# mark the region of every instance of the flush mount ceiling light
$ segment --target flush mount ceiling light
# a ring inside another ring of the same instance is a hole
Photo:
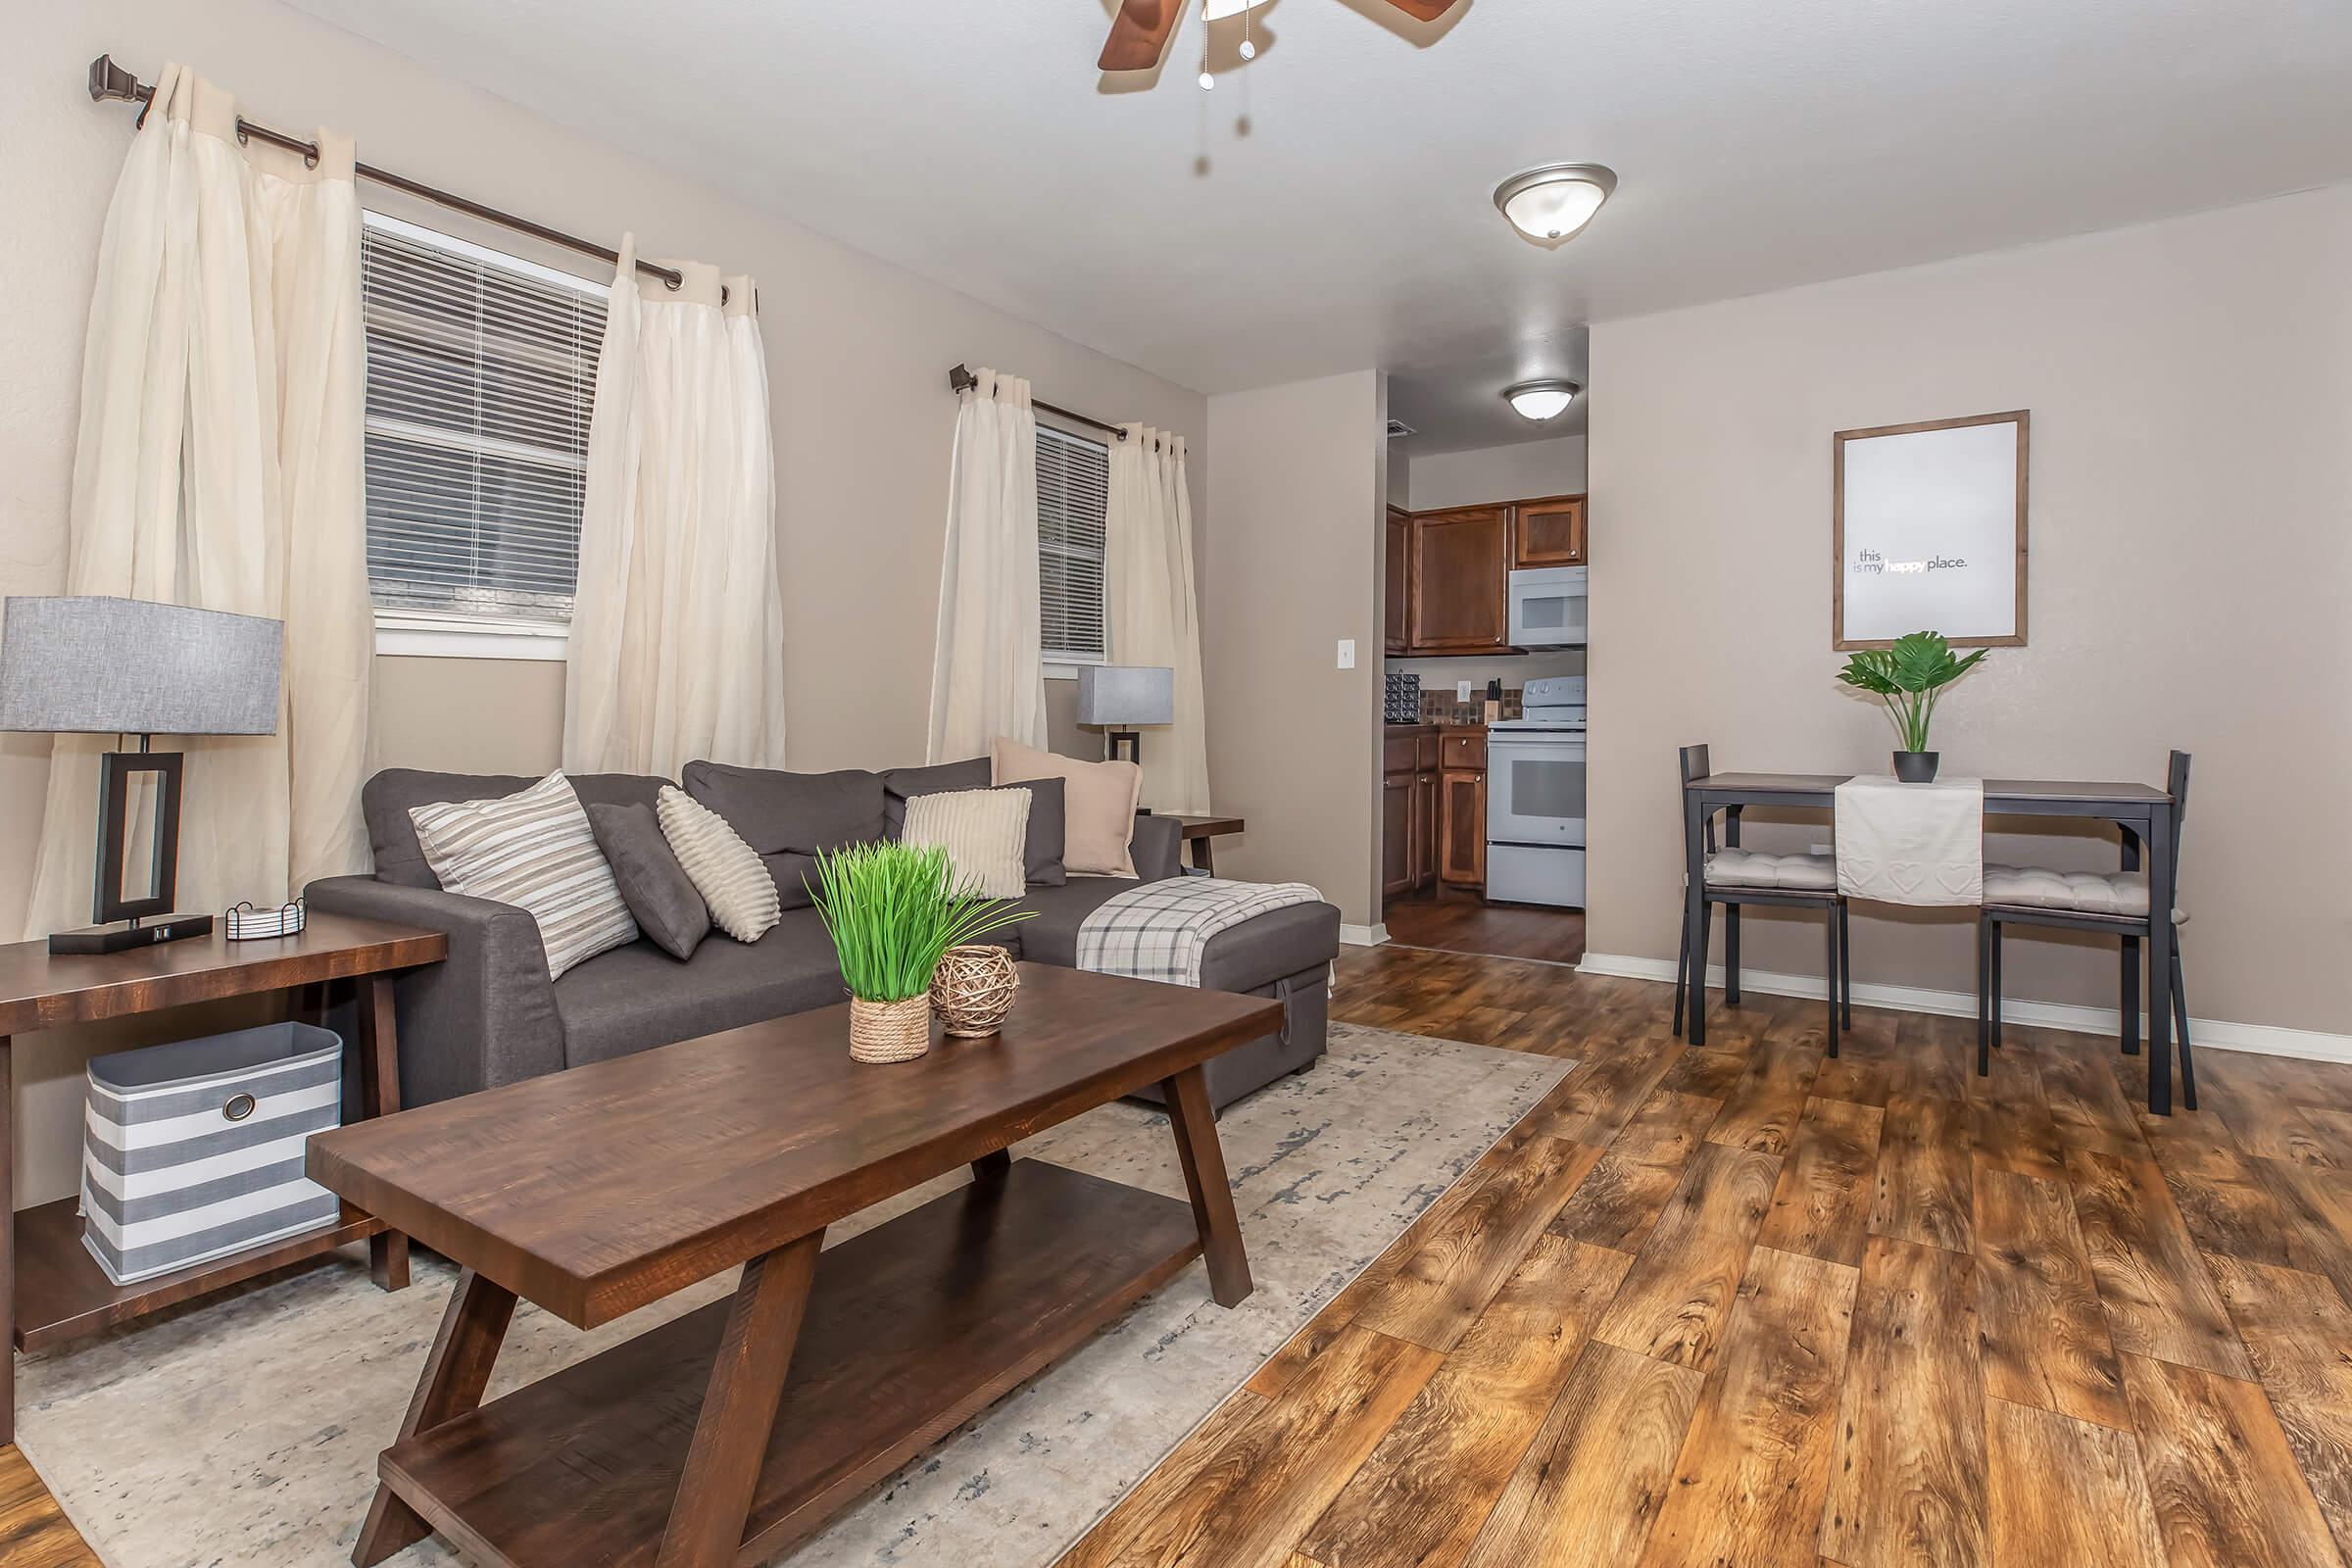
[[[1541,378],[1518,383],[1504,389],[1502,395],[1521,416],[1535,422],[1542,422],[1555,417],[1567,409],[1582,389],[1577,382],[1560,378]]]
[[[1561,163],[1529,170],[1503,180],[1494,193],[1494,202],[1507,220],[1529,240],[1554,248],[1573,238],[1592,219],[1617,186],[1613,171],[1596,164]]]

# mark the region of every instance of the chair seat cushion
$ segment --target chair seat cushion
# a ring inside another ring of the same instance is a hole
[[[2146,918],[2151,905],[2147,880],[2135,874],[2063,871],[2043,867],[1985,864],[1983,897],[1985,905],[2046,908],[2126,918]],[[2176,909],[2173,923],[2185,923],[2185,914]]]
[[[1772,854],[1726,848],[1706,858],[1704,879],[1708,886],[1759,888],[1811,892],[1835,892],[1838,883],[1835,858],[1827,855]]]

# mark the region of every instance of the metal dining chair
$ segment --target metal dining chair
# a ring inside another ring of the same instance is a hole
[[[2180,929],[2188,917],[2178,906],[2168,911],[2154,911],[2150,880],[2138,874],[2141,849],[2136,833],[2123,829],[2122,870],[2116,873],[2064,872],[2043,867],[1985,864],[1979,935],[1979,1076],[1988,1075],[1990,1052],[2000,1044],[2002,1029],[2002,926],[2012,924],[2110,933],[2121,937],[2121,1003],[2123,1049],[2127,1054],[2138,1054],[2140,1029],[2140,943],[2153,935],[2153,920],[2168,917],[2175,929],[2165,995],[2150,997],[2152,1005],[2172,1007],[2180,1054],[2184,1106],[2193,1111],[2197,1103],[2186,1008]],[[2172,861],[2177,873],[2190,773],[2190,755],[2175,750],[2169,756],[2167,788],[2174,801]]]
[[[1822,909],[1827,917],[1829,1007],[1827,1049],[1831,1057],[1839,1054],[1841,1025],[1851,1027],[1850,928],[1846,900],[1838,893],[1835,855],[1754,853],[1740,847],[1740,808],[1725,807],[1724,845],[1718,850],[1713,812],[1703,824],[1702,895],[1711,914],[1713,905],[1724,906],[1726,1003],[1740,1003],[1740,909],[1746,905]],[[1693,960],[1686,922],[1679,947],[1673,1023],[1675,1037],[1685,1036],[1686,1007],[1704,1007],[1707,939]],[[1681,782],[1684,787],[1711,772],[1709,746],[1696,744],[1680,750]]]

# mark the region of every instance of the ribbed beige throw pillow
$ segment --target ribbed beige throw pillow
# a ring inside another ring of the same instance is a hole
[[[637,940],[638,931],[572,786],[560,770],[514,795],[493,800],[430,804],[410,809],[423,855],[445,891],[515,906],[531,913],[539,927],[552,979],[592,956]]]
[[[724,819],[672,785],[663,787],[657,798],[656,814],[663,835],[688,877],[708,905],[713,923],[738,942],[756,942],[781,921],[780,899],[772,876],[763,860]]]
[[[1024,855],[1032,791],[1018,787],[952,792],[917,796],[907,801],[902,842],[915,847],[940,847],[948,853],[953,883],[993,899],[1018,899],[1026,889]]]

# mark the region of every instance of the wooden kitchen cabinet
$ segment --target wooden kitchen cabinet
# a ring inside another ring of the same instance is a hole
[[[1439,872],[1440,808],[1439,736],[1434,727],[1392,726],[1384,736],[1382,835],[1382,887],[1386,898],[1435,886]]]
[[[1406,654],[1410,646],[1408,631],[1408,593],[1410,581],[1411,514],[1393,506],[1387,510],[1384,530],[1384,648],[1389,655]]]
[[[1515,568],[1537,568],[1587,564],[1586,496],[1578,495],[1518,502],[1514,506],[1515,521],[1512,564]]]
[[[1483,889],[1485,877],[1487,775],[1483,772],[1447,771],[1441,775],[1441,825],[1438,874],[1448,885]]]
[[[1382,852],[1382,891],[1384,898],[1395,897],[1414,889],[1416,821],[1414,808],[1415,773],[1408,772],[1383,774]]]
[[[1486,506],[1413,514],[1408,527],[1406,616],[1407,647],[1415,653],[1450,654],[1503,651],[1508,646],[1507,575],[1512,558],[1511,509],[1506,506]]]

